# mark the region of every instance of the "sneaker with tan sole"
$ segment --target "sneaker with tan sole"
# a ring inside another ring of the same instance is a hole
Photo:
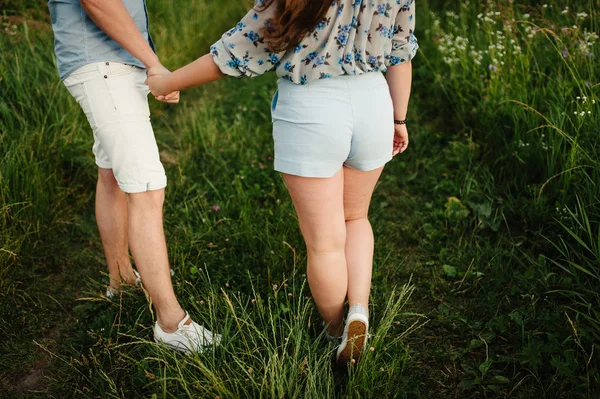
[[[353,360],[358,361],[362,352],[366,347],[368,335],[368,328],[369,324],[368,319],[368,311],[362,304],[356,304],[350,308],[342,337],[342,341],[337,351],[337,361],[341,363],[351,362]]]

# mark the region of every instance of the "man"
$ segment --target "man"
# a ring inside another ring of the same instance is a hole
[[[147,96],[149,92],[145,82],[148,70],[162,74],[168,73],[156,56],[149,32],[145,0],[48,0],[55,38],[55,50],[60,76],[67,88],[84,110],[94,134],[93,150],[98,168],[98,178],[96,196],[96,217],[111,279],[106,296],[113,297],[123,288],[140,282],[139,275],[131,267],[129,249],[156,310],[157,320],[154,327],[154,339],[182,351],[199,350],[220,340],[220,336],[212,333],[194,322],[180,306],[173,290],[163,228],[162,211],[167,180],[151,125]],[[176,92],[158,99],[168,103],[178,103],[180,94]]]

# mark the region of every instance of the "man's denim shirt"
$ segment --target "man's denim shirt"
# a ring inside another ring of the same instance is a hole
[[[79,0],[49,0],[49,7],[55,38],[55,52],[60,76],[62,80],[66,79],[72,72],[83,66],[91,63],[112,61],[135,65],[144,68],[144,65],[101,30],[88,16],[82,7]],[[153,49],[155,48],[148,30],[148,19],[145,0],[122,0],[133,19],[137,27]]]

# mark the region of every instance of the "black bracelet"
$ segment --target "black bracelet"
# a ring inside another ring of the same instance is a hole
[[[406,125],[407,123],[407,119],[401,120],[396,120],[395,118],[394,123],[397,125]]]

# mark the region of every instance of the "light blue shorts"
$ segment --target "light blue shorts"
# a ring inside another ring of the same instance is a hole
[[[278,90],[273,99],[272,106],[273,132],[275,151],[275,169],[283,173],[306,177],[332,177],[344,166],[363,171],[369,171],[382,167],[392,159],[394,128],[393,106],[387,82],[381,73],[368,73],[363,75],[353,76],[342,76],[310,82],[306,85],[297,85],[281,78],[278,83]]]

